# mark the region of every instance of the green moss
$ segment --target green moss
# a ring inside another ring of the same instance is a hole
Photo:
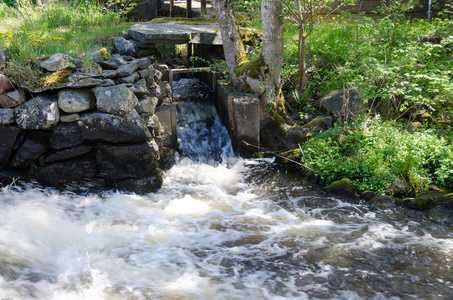
[[[70,67],[67,67],[63,69],[50,75],[45,77],[42,81],[42,85],[47,86],[53,84],[63,83],[68,82],[68,78],[72,73],[72,72]]]
[[[331,184],[324,188],[325,191],[330,194],[343,196],[353,198],[357,197],[357,191],[352,181],[348,178],[343,178],[343,179],[336,181],[332,182]]]
[[[260,57],[254,60],[250,60],[250,61],[246,60],[239,64],[238,65],[235,71],[236,75],[238,76],[245,75],[251,78],[255,79],[259,79],[261,71],[261,66],[265,65],[264,64],[264,58],[261,54]]]

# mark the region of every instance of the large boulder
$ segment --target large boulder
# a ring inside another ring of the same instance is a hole
[[[58,150],[76,146],[83,143],[82,135],[79,126],[75,123],[67,123],[65,124],[60,124],[53,129],[49,140],[51,148]]]
[[[49,129],[55,126],[59,121],[59,111],[57,102],[50,98],[47,98],[42,96],[38,96],[23,104],[19,106],[15,109],[16,118],[16,122],[20,128],[31,130]]]
[[[13,150],[15,144],[18,137],[22,130],[15,126],[0,126],[0,170],[8,168],[9,163]]]
[[[58,104],[59,108],[65,112],[70,113],[74,113],[86,111],[91,109],[95,107],[96,100],[92,91],[85,89],[70,89],[64,90],[59,92],[58,97]]]
[[[96,103],[97,107],[100,111],[121,116],[125,116],[129,114],[134,108],[137,104],[138,100],[134,93],[130,91],[128,87],[123,84],[107,87],[99,87],[94,89],[94,93],[96,98]]]
[[[96,165],[94,158],[83,158],[79,159],[59,162],[44,166],[38,170],[37,175],[38,179],[44,184],[52,186],[59,187],[72,182],[95,178],[97,172]]]
[[[142,143],[130,145],[107,145],[109,144],[100,145],[96,157],[97,164],[100,172],[106,179],[113,180],[135,178],[146,178],[154,175],[158,166],[157,161],[153,153],[152,149],[147,142],[142,142]]]
[[[109,114],[99,112],[87,114],[81,117],[77,123],[81,130],[83,139],[88,140],[93,140],[117,143],[122,143],[143,141],[152,137],[146,125],[135,110],[134,110],[125,117]]]
[[[322,107],[336,117],[345,116],[354,117],[365,109],[362,99],[360,98],[358,90],[354,89],[350,89],[346,90],[341,89],[332,92],[320,100],[320,106]]]

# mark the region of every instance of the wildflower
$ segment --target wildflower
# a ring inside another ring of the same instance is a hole
[[[337,18],[333,17],[332,16],[332,20],[335,20]]]
[[[75,46],[79,47],[78,46],[80,45],[76,43]]]

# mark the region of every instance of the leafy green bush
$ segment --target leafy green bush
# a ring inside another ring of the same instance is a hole
[[[338,122],[335,127],[317,135],[302,146],[303,158],[303,163],[317,171],[313,174],[318,177],[324,182],[328,184],[344,176],[350,178],[360,191],[370,190],[383,194],[397,176],[407,181],[414,195],[427,190],[429,183],[434,183],[442,187],[449,186],[453,183],[453,146],[447,142],[444,138],[437,136],[433,130],[418,131],[411,133],[407,131],[406,126],[392,121],[384,122],[377,117],[358,124],[356,128],[349,128]]]

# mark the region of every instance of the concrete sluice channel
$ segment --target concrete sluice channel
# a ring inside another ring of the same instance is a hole
[[[199,82],[185,80],[175,83],[179,99],[178,124],[179,154],[176,164],[165,173],[164,185],[160,191],[142,196],[114,191],[80,194],[44,189],[32,184],[25,188],[7,187],[0,189],[0,299],[403,299],[451,299],[453,295],[453,241],[452,216],[440,209],[425,213],[398,208],[379,207],[325,196],[314,185],[304,183],[295,173],[287,173],[275,167],[270,159],[242,159],[233,152],[230,140],[209,99],[209,93],[201,86],[200,99],[183,100]]]

